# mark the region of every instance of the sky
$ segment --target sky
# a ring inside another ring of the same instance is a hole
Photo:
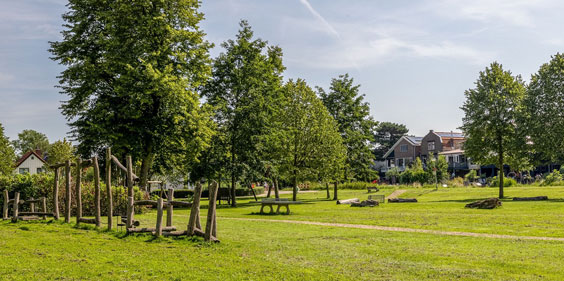
[[[210,55],[215,58],[221,51],[220,43],[236,36],[241,18],[248,20],[257,36],[282,48],[284,53],[285,79],[303,78],[312,86],[328,88],[332,78],[347,73],[354,78],[370,107],[373,119],[405,124],[413,135],[424,135],[431,129],[438,131],[457,131],[464,113],[459,109],[464,101],[464,91],[473,87],[479,73],[493,61],[498,61],[515,75],[522,75],[525,81],[555,54],[564,51],[564,18],[560,15],[564,7],[564,1],[552,0],[486,0],[464,1],[446,0],[394,1],[352,0],[204,0],[200,9],[206,16],[200,27],[206,32],[208,41],[216,44]],[[0,121],[9,139],[15,139],[23,129],[33,129],[46,134],[51,141],[62,139],[70,130],[59,110],[60,102],[67,98],[55,87],[58,83],[57,76],[64,69],[50,58],[48,41],[59,41],[63,22],[60,15],[66,11],[65,0],[0,0]]]

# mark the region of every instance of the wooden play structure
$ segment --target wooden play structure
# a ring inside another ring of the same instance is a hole
[[[196,185],[193,202],[187,202],[174,200],[174,189],[168,189],[164,195],[163,182],[149,182],[153,183],[159,183],[161,187],[161,194],[157,200],[134,200],[134,182],[139,181],[139,177],[134,174],[131,156],[126,156],[126,165],[121,164],[117,157],[111,154],[111,149],[107,147],[105,165],[106,171],[105,175],[107,208],[107,226],[110,231],[113,227],[113,220],[114,214],[111,187],[111,169],[113,164],[118,168],[125,172],[128,200],[126,213],[121,220],[125,224],[127,233],[138,233],[149,232],[156,236],[201,236],[207,241],[220,242],[217,238],[216,207],[216,201],[218,193],[218,184],[214,181],[209,186],[209,204],[205,230],[203,230],[200,221],[200,205],[202,190],[201,184]],[[49,166],[54,170],[53,199],[53,211],[47,212],[47,198],[20,200],[20,194],[16,192],[14,198],[10,200],[7,189],[3,191],[4,200],[2,216],[5,220],[9,218],[9,205],[13,204],[12,221],[43,219],[51,215],[56,221],[60,218],[59,199],[59,183],[61,172],[64,172],[65,185],[64,207],[64,221],[70,224],[72,211],[71,172],[72,167],[76,168],[75,188],[76,214],[76,224],[85,223],[101,226],[101,184],[98,157],[94,156],[90,159],[77,159],[74,164],[69,160]],[[92,166],[94,170],[94,199],[95,205],[94,218],[84,218],[83,213],[81,193],[82,170]],[[134,220],[135,206],[151,206],[157,208],[157,219],[155,228],[144,228],[138,227],[140,223]],[[190,218],[186,231],[175,231],[178,229],[173,225],[173,213],[174,207],[185,207],[190,208]],[[30,212],[19,212],[19,205],[30,204]],[[42,204],[42,212],[36,211],[35,204]],[[164,227],[163,220],[164,209],[166,209],[166,220]],[[166,196],[166,203],[162,196]]]

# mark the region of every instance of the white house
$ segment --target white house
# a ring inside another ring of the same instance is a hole
[[[46,162],[41,156],[41,151],[29,151],[22,156],[15,164],[16,167],[14,172],[18,174],[26,174],[24,173],[34,174],[44,172],[46,171],[45,164],[46,166]]]

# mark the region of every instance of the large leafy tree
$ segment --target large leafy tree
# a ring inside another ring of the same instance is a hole
[[[353,79],[347,74],[332,79],[328,93],[321,88],[317,89],[324,104],[333,118],[337,121],[339,130],[347,149],[346,160],[343,175],[345,181],[354,178],[364,180],[370,180],[373,176],[375,172],[372,168],[374,157],[371,144],[374,140],[374,133],[377,123],[370,115],[369,104],[364,101],[364,95],[359,94],[360,85],[355,85]]]
[[[377,127],[375,131],[374,140],[374,154],[377,160],[384,160],[383,157],[388,150],[403,136],[407,134],[409,131],[405,125],[389,122],[380,122]]]
[[[38,149],[44,152],[48,150],[49,146],[49,141],[46,135],[37,131],[29,129],[27,129],[22,131],[22,132],[18,134],[18,138],[12,142],[15,149],[21,154],[23,154],[31,150],[36,150]]]
[[[10,175],[14,170],[14,163],[16,159],[15,151],[10,142],[8,138],[4,133],[4,128],[0,122],[0,175],[5,176]]]
[[[62,41],[50,43],[53,59],[66,67],[59,77],[61,92],[70,98],[61,105],[63,113],[70,122],[72,136],[79,142],[78,149],[80,154],[87,156],[93,152],[99,152],[106,146],[112,146],[112,152],[119,155],[131,154],[136,161],[141,160],[141,185],[145,185],[155,157],[178,155],[190,151],[187,157],[192,157],[205,146],[210,134],[205,121],[206,117],[199,104],[199,96],[196,91],[208,78],[211,71],[208,50],[212,45],[204,40],[205,33],[199,29],[199,23],[204,17],[198,10],[200,2],[192,0],[138,0],[128,1],[70,0],[67,6],[69,10],[62,16],[65,22]]]
[[[528,87],[526,97],[524,101],[524,123],[526,130],[526,135],[529,139],[532,147],[531,151],[535,152],[538,157],[536,160],[550,161],[553,163],[562,163],[564,160],[564,115],[561,113],[564,112],[564,54],[558,53],[552,57],[550,62],[542,65],[536,74],[532,75],[531,81]]]
[[[63,162],[67,160],[72,160],[76,151],[74,146],[70,142],[65,139],[59,140],[51,144],[47,152],[47,161],[48,165],[52,165]]]
[[[297,200],[297,190],[298,182],[308,179],[316,180],[320,174],[327,174],[333,168],[343,166],[346,151],[336,123],[314,91],[308,86],[304,80],[299,79],[295,81],[290,80],[282,89],[282,100],[275,114],[273,129],[268,137],[268,146],[272,152],[272,159],[276,159],[275,164],[282,177],[292,183],[293,189],[293,200]]]
[[[512,76],[510,72],[503,69],[501,64],[494,62],[479,74],[479,78],[476,82],[476,87],[465,91],[466,101],[461,108],[464,112],[462,129],[466,137],[464,145],[465,154],[475,162],[483,165],[488,164],[495,164],[499,171],[500,182],[499,187],[499,197],[504,198],[503,188],[504,164],[513,164],[523,162],[523,155],[515,152],[518,142],[517,122],[520,113],[525,92],[524,84],[519,76]]]
[[[267,41],[253,38],[253,32],[249,24],[245,21],[241,21],[239,33],[237,34],[236,39],[228,40],[221,45],[225,50],[213,62],[213,79],[205,86],[205,94],[209,104],[215,108],[215,120],[219,126],[218,130],[224,134],[226,138],[217,140],[227,147],[226,153],[219,153],[218,156],[228,157],[228,172],[231,176],[232,192],[234,196],[236,183],[243,179],[247,183],[265,170],[259,151],[263,137],[268,131],[272,110],[276,105],[277,94],[281,86],[284,67],[282,63],[282,50],[276,46],[269,46]],[[232,205],[236,207],[236,200],[232,200]]]

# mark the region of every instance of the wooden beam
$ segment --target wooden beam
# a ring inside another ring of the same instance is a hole
[[[19,215],[22,216],[53,216],[53,213],[45,212],[19,212]]]
[[[3,192],[3,199],[4,197],[3,203],[3,207],[2,216],[3,220],[7,220],[8,218],[9,199],[9,194],[7,189],[4,189]]]
[[[95,224],[97,223],[95,218],[85,218],[81,217],[79,220],[81,221],[79,222],[90,224]]]
[[[80,223],[80,219],[82,216],[82,210],[81,189],[81,176],[82,170],[81,165],[82,167],[82,160],[81,158],[77,158],[76,167],[76,177],[75,182],[76,180],[75,191],[76,203],[77,207],[76,222],[78,224]]]
[[[158,198],[157,211],[156,229],[155,234],[156,237],[160,237],[162,234],[162,230],[163,212],[163,198]]]
[[[18,210],[19,206],[18,201],[19,201],[20,193],[16,191],[13,206],[13,213],[12,222],[17,222],[18,220],[18,215],[19,217]]]
[[[53,207],[54,219],[57,220],[59,219],[59,206],[58,195],[59,175],[59,168],[56,168],[55,171],[54,177],[53,196]]]
[[[126,156],[127,172],[127,178],[128,196],[134,197],[133,184],[133,170],[132,157],[129,155]]]
[[[71,164],[70,160],[66,160],[65,171],[65,186],[66,190],[65,201],[65,223],[70,223],[71,211]]]
[[[173,204],[172,204],[174,197],[174,189],[170,188],[171,189],[168,189],[167,203],[168,203],[166,207],[167,207],[167,217],[166,226],[170,226],[172,225],[173,211]]]
[[[134,209],[134,198],[131,196],[129,196],[128,199],[127,210],[127,214],[126,227],[127,229],[131,228],[133,223]]]
[[[111,186],[111,148],[108,147],[106,150],[106,163],[105,161],[106,169],[106,189],[108,205],[108,222],[107,220],[108,229],[110,230],[112,229],[113,207],[112,191]]]
[[[130,233],[140,233],[151,232],[155,232],[156,230],[156,228],[127,228],[127,232]],[[170,227],[163,227],[162,230],[163,232],[167,232],[176,231],[176,227],[172,226]]]
[[[92,159],[94,170],[94,174],[95,196],[95,212],[96,226],[99,227],[101,226],[101,206],[100,175],[99,165],[97,156],[94,156]]]
[[[192,205],[190,215],[188,226],[188,230],[187,230],[189,235],[194,235],[194,231],[196,228],[197,221],[199,221],[199,217],[198,215],[200,211],[200,202],[202,187],[200,183],[197,183],[194,192]]]
[[[122,165],[117,158],[113,155],[111,155],[111,158],[114,163],[119,168],[125,172],[126,173],[127,173],[127,169],[126,166]],[[132,173],[133,180],[135,181],[139,181],[139,177],[136,175]]]
[[[47,213],[47,199],[46,197],[42,197],[42,211],[45,213]],[[43,215],[43,219],[45,220],[47,216],[48,215]],[[53,215],[51,212],[51,216]]]
[[[214,221],[216,216],[215,211],[216,213],[216,198],[217,196],[218,186],[217,182],[213,181],[209,186],[208,188],[209,192],[209,198],[208,213],[207,218],[206,229],[205,233],[204,240],[209,242],[214,235],[213,236]]]

